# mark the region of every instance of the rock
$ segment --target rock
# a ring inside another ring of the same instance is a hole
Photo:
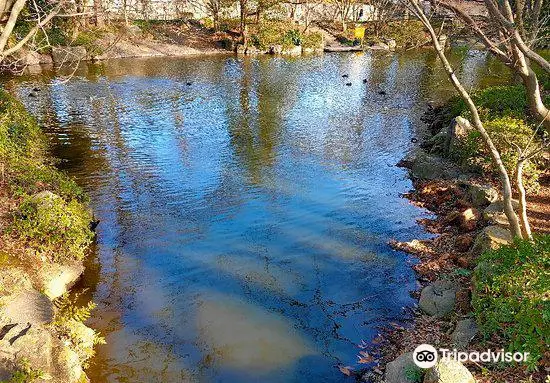
[[[239,54],[243,55],[246,54],[246,47],[242,44],[238,44],[236,47],[236,53]]]
[[[450,358],[445,358],[439,360],[435,366],[428,370],[424,378],[424,383],[475,383],[475,379],[467,368],[462,363]]]
[[[452,282],[444,280],[439,280],[427,286],[422,290],[419,302],[419,307],[427,314],[438,318],[443,317],[450,313],[454,308],[456,300],[456,287]]]
[[[452,120],[447,129],[446,154],[453,154],[461,151],[461,149],[470,133],[474,129],[468,120],[460,116],[457,116]]]
[[[456,327],[454,331],[451,336],[454,345],[459,349],[466,349],[470,342],[477,334],[478,330],[476,322],[473,319],[469,318],[458,322]]]
[[[19,65],[25,66],[30,65],[37,65],[41,63],[41,54],[35,51],[24,49],[22,49],[14,55],[17,60]]]
[[[35,290],[26,290],[9,297],[4,305],[0,309],[0,316],[9,323],[21,323],[34,325],[39,324],[46,324],[51,322],[54,317],[54,311],[52,303],[46,296]]]
[[[282,54],[285,55],[294,56],[298,56],[302,54],[302,47],[300,46],[292,46],[292,47],[285,49],[282,50]]]
[[[414,178],[430,180],[437,179],[445,179],[456,178],[459,173],[456,166],[441,158],[429,155],[422,151],[418,151],[412,163],[410,170],[411,170],[411,174]]]
[[[385,383],[411,383],[415,382],[411,376],[411,371],[413,372],[420,369],[415,364],[413,360],[413,352],[409,352],[401,355],[393,361],[386,365],[385,378]]]
[[[498,200],[493,202],[483,210],[483,218],[488,222],[504,227],[508,228],[509,224],[508,220],[504,212],[504,204],[502,200]],[[512,200],[512,205],[516,212],[519,208],[519,201],[515,200]]]
[[[25,323],[14,324],[3,321],[0,321],[2,325],[2,337],[0,340],[0,356],[0,375],[5,376],[10,376],[17,368],[19,363],[24,360],[34,369],[40,369],[48,374],[53,369],[52,356],[52,346],[55,340],[51,335],[46,328],[40,325],[33,325]]]
[[[57,66],[61,65],[65,63],[78,61],[87,59],[87,53],[86,49],[82,46],[66,46],[64,47],[52,47],[52,55],[53,61]]]
[[[254,55],[261,54],[262,52],[261,50],[254,46],[247,46],[246,51],[246,55]]]
[[[83,371],[80,359],[77,353],[68,347],[65,346],[58,349],[55,361],[58,367],[56,374],[63,382],[72,383],[81,382]]]
[[[3,296],[16,294],[21,291],[28,290],[32,289],[32,284],[26,272],[22,268],[16,267],[11,267],[4,265],[0,269],[0,295],[4,295]]]
[[[142,31],[140,27],[134,24],[133,24],[126,26],[126,32],[130,35],[134,37],[140,36],[142,33]]]
[[[467,193],[473,205],[479,207],[484,207],[497,200],[499,196],[498,192],[495,188],[490,185],[484,184],[481,185],[477,184],[467,184]]]
[[[370,46],[370,49],[375,50],[390,50],[389,46],[386,44],[382,42],[378,42]]]
[[[59,297],[69,290],[78,280],[84,271],[84,267],[81,263],[76,262],[68,264],[49,263],[43,264],[38,273],[37,277],[41,288],[45,295],[52,299]]]
[[[474,239],[472,235],[466,234],[464,234],[457,237],[456,238],[455,245],[458,251],[463,252],[465,252],[469,250],[473,243]]]
[[[460,227],[465,231],[471,231],[475,229],[479,220],[481,216],[478,210],[474,208],[469,208],[465,210],[460,214]]]
[[[505,228],[498,226],[493,225],[485,227],[476,237],[473,245],[471,251],[472,255],[476,256],[488,250],[497,249],[503,245],[512,243],[512,236],[510,231]]]
[[[316,48],[312,47],[308,47],[306,48],[302,48],[302,54],[319,54],[323,52],[323,48],[321,47]]]
[[[271,54],[278,55],[282,54],[283,50],[283,49],[282,45],[273,45],[269,47],[269,53]]]
[[[395,50],[397,46],[397,44],[395,40],[393,39],[388,39],[386,42],[387,45],[390,50]]]

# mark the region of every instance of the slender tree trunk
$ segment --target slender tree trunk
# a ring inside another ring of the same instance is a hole
[[[518,190],[519,198],[519,216],[521,224],[521,228],[524,239],[532,239],[532,234],[529,222],[528,221],[527,211],[526,192],[525,188],[523,184],[523,169],[525,164],[525,160],[520,159],[517,163],[516,168],[516,186]]]
[[[102,4],[102,0],[93,0],[94,11],[95,23],[96,27],[103,27],[104,25],[103,8]]]
[[[512,192],[510,179],[499,153],[490,137],[482,124],[477,108],[474,103],[469,94],[462,85],[456,76],[454,70],[446,57],[444,50],[439,43],[438,37],[431,24],[416,1],[417,0],[410,0],[410,4],[414,7],[418,17],[428,30],[430,34],[435,49],[446,71],[451,82],[467,105],[472,115],[474,125],[481,135],[490,152],[494,162],[497,166],[498,171],[501,181],[505,214],[510,224],[512,236],[522,238],[522,234],[519,221],[512,204]]]
[[[13,5],[11,9],[10,15],[0,35],[0,54],[4,51],[9,38],[12,33],[20,13],[26,4],[26,0],[17,0]]]

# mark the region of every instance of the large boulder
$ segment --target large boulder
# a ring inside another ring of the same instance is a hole
[[[422,290],[419,302],[419,306],[423,311],[429,315],[434,316],[439,318],[447,315],[454,309],[456,300],[456,294],[457,290],[456,286],[453,282],[445,280],[439,280],[427,286]]]
[[[430,155],[422,151],[418,151],[412,161],[410,168],[411,174],[414,178],[430,180],[437,179],[445,179],[456,178],[459,173],[455,165],[439,157]]]
[[[35,324],[25,323],[12,323],[3,319],[0,322],[2,326],[2,337],[0,341],[0,378],[3,381],[8,381],[14,372],[21,368],[21,363],[26,362],[30,368],[39,369],[45,373],[50,375],[54,368],[53,357],[53,345],[57,341],[44,326]]]
[[[423,383],[475,383],[476,381],[470,372],[462,363],[451,358],[445,358],[439,360],[435,366],[428,370],[424,378]]]
[[[473,128],[467,119],[459,116],[453,119],[448,126],[442,128],[438,133],[433,136],[422,145],[424,147],[430,148],[430,153],[434,153],[446,155],[452,155],[461,151],[461,149],[464,144],[469,133]]]
[[[467,192],[471,202],[475,206],[480,207],[484,207],[494,202],[498,199],[499,195],[498,191],[494,187],[490,185],[484,184],[467,184]]]
[[[52,303],[45,295],[35,290],[34,289],[23,291],[3,299],[4,303],[0,310],[0,317],[4,320],[10,323],[21,323],[34,325],[41,324],[39,325],[50,323],[53,319],[54,315],[54,311]]]
[[[452,340],[454,345],[459,349],[466,349],[472,339],[476,336],[478,332],[478,328],[475,320],[471,318],[467,318],[458,322],[455,329],[451,335]]]
[[[413,352],[409,352],[401,355],[393,361],[386,365],[385,376],[385,383],[411,383],[415,382],[414,378],[415,372],[420,371],[419,367],[416,366],[413,359]]]
[[[488,250],[492,250],[497,249],[502,246],[512,243],[513,239],[510,231],[505,228],[500,226],[492,225],[484,228],[476,237],[472,246],[471,251],[472,255],[477,256]]]
[[[509,223],[507,218],[504,212],[504,202],[501,200],[496,200],[485,208],[483,212],[483,216],[484,220],[490,223],[507,228],[509,227]],[[513,208],[517,211],[519,207],[519,202],[516,200],[512,200],[512,204]]]
[[[66,264],[52,263],[44,263],[40,268],[37,274],[38,283],[45,294],[52,300],[66,293],[78,280],[84,271],[84,266],[79,261]]]
[[[67,63],[79,61],[87,59],[87,52],[84,46],[64,46],[62,47],[52,47],[52,56],[54,64],[59,65],[57,66]]]

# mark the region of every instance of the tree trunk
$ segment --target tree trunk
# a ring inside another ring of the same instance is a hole
[[[518,190],[519,198],[519,215],[521,223],[521,227],[523,238],[528,239],[532,239],[532,234],[529,222],[528,223],[527,208],[526,195],[526,191],[523,184],[523,168],[525,164],[525,160],[520,159],[517,163],[516,168],[516,186]]]
[[[95,23],[96,27],[103,27],[104,25],[103,9],[102,4],[102,0],[93,0],[94,12]]]
[[[17,0],[13,5],[11,9],[10,15],[4,27],[0,36],[0,54],[4,51],[9,38],[12,33],[20,13],[26,4],[26,0]]]
[[[416,1],[417,0],[410,0],[410,3],[416,11],[417,15],[429,32],[435,49],[444,67],[451,82],[467,105],[471,113],[475,128],[479,131],[492,156],[493,160],[497,166],[498,172],[501,180],[503,197],[504,209],[505,214],[510,224],[511,232],[512,236],[522,238],[522,234],[519,221],[512,204],[512,192],[510,179],[499,153],[490,137],[482,124],[477,108],[474,103],[469,94],[462,85],[456,76],[454,70],[447,59],[443,49],[439,43],[438,37],[429,21]]]

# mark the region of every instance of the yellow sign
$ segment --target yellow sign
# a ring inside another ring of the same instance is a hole
[[[365,31],[366,28],[362,26],[358,26],[360,27],[355,27],[354,34],[355,38],[361,39],[361,41],[364,37]]]

